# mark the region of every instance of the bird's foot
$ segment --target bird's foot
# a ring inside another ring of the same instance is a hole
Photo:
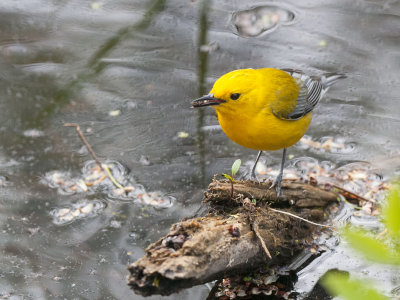
[[[260,183],[260,181],[257,177],[255,173],[255,169],[253,169],[251,173],[250,179],[255,182],[258,183]]]
[[[281,193],[281,183],[283,174],[281,173],[280,173],[269,188],[269,189],[274,188],[275,188],[276,194],[278,198],[280,197]]]

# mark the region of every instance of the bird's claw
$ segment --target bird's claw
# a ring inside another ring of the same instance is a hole
[[[253,180],[256,180],[257,178],[256,173],[255,175],[255,170],[253,169],[251,173],[251,177],[249,177]]]
[[[276,194],[278,198],[280,197],[281,193],[281,188],[282,174],[279,174],[277,178],[274,181],[269,188],[270,189],[274,187],[275,187]]]
[[[251,180],[253,180],[255,182],[260,183],[260,182],[256,175],[254,171],[251,173],[251,178],[250,176]]]

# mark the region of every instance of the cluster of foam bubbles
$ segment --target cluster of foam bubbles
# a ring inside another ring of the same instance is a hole
[[[76,176],[72,176],[70,171],[53,171],[47,172],[41,180],[42,183],[56,190],[61,195],[82,194],[92,198],[96,196],[106,200],[82,200],[67,207],[54,208],[51,213],[55,224],[64,224],[69,223],[75,220],[99,214],[106,206],[107,201],[128,201],[134,204],[147,205],[158,208],[167,208],[172,206],[175,200],[172,196],[167,195],[160,191],[147,191],[143,186],[139,184],[128,174],[127,170],[123,165],[116,161],[106,161],[104,165],[107,167],[111,175],[110,177],[106,171],[99,167],[95,161],[87,161],[84,166],[81,173]]]

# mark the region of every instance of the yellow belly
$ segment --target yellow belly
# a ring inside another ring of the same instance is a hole
[[[251,118],[245,115],[237,115],[223,114],[216,112],[222,129],[229,138],[235,142],[245,147],[257,150],[265,150],[270,151],[290,147],[301,139],[306,132],[311,121],[312,113],[310,113],[298,120],[283,120],[279,119],[272,114],[259,114]]]

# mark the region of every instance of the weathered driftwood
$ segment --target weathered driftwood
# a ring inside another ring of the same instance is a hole
[[[257,183],[250,181],[241,181],[234,184],[234,200],[239,195],[243,195],[243,197],[251,199],[264,200],[273,207],[293,207],[302,208],[325,207],[327,203],[331,203],[337,200],[337,194],[328,191],[312,185],[294,181],[284,181],[282,183],[282,192],[279,198],[276,197],[275,189],[270,189],[271,182],[261,183]],[[231,193],[231,184],[226,181],[218,181],[214,180],[209,186],[207,191],[204,194],[204,202],[209,202],[217,204],[226,204],[226,201],[232,202]]]
[[[167,235],[149,246],[144,257],[129,266],[130,275],[129,284],[136,293],[146,296],[154,294],[168,295],[185,288],[219,279],[228,274],[243,273],[257,267],[287,262],[303,249],[305,241],[310,238],[315,226],[293,217],[273,211],[268,207],[276,207],[280,209],[314,221],[322,221],[324,217],[324,208],[338,199],[336,194],[307,184],[296,182],[282,182],[283,196],[277,200],[275,190],[269,189],[270,183],[258,184],[248,182],[235,182],[234,187],[234,197],[231,198],[231,183],[213,180],[205,194],[205,202],[211,203],[213,213],[203,217],[190,219],[174,224]],[[259,241],[253,229],[256,223],[259,237],[263,239],[273,259],[268,258]]]

